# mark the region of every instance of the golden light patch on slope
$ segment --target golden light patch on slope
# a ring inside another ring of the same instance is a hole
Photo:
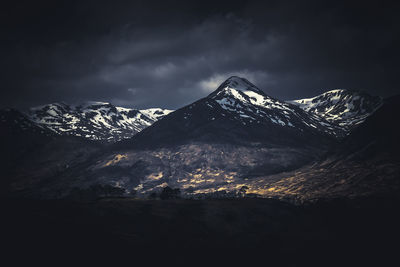
[[[123,159],[127,159],[128,158],[127,155],[120,154],[116,154],[113,159],[107,162],[104,166],[105,167],[112,165],[113,165],[119,162]]]
[[[269,188],[265,189],[266,188],[249,187],[248,191],[247,189],[246,192],[248,194],[255,194],[263,196],[268,195],[268,194],[270,191],[269,192]]]
[[[263,196],[276,196],[299,195],[304,187],[303,183],[305,179],[303,177],[293,176],[291,177],[283,178],[275,182],[265,184],[261,184],[262,180],[258,181],[258,184],[246,185],[250,188],[245,192],[257,194]]]
[[[156,186],[155,188],[164,188],[168,186],[168,183],[165,182],[161,184]]]
[[[229,192],[233,191],[237,191],[244,186],[246,185],[244,184],[238,184],[236,185],[220,185],[219,187],[205,188],[201,188],[194,191],[195,194],[214,193],[217,192],[225,191]]]
[[[183,184],[181,188],[183,189],[187,189],[191,187],[195,187],[194,186],[193,184],[184,184],[184,186]]]
[[[225,191],[229,189],[226,187],[220,187],[216,190],[219,191],[224,191],[225,189]]]
[[[195,194],[202,194],[213,193],[217,191],[213,188],[207,188],[205,189],[200,189],[193,192]]]
[[[177,181],[181,183],[187,182],[189,184],[182,185],[183,188],[196,187],[202,185],[209,184],[217,182],[227,183],[231,183],[234,181],[234,177],[236,174],[236,172],[225,172],[220,170],[216,170],[203,168],[198,168],[191,173],[187,173],[187,176],[184,178]]]
[[[146,179],[147,180],[156,181],[161,179],[162,177],[163,179],[163,172],[159,172],[157,173],[153,173],[147,176]]]
[[[236,184],[233,188],[237,190],[240,189],[244,186],[249,186],[246,184]]]
[[[229,172],[225,175],[225,179],[227,183],[232,183],[234,180],[234,176],[238,174],[235,172]]]

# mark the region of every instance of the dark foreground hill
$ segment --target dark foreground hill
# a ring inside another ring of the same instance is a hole
[[[340,200],[320,201],[310,205],[296,206],[275,200],[261,199],[187,200],[171,200],[159,201],[124,199],[105,199],[93,202],[32,201],[1,199],[2,218],[1,222],[2,261],[11,259],[14,265],[25,264],[36,265],[65,263],[77,265],[118,264],[131,265],[144,264],[152,266],[197,265],[246,266],[256,264],[280,266],[390,266],[396,263],[399,236],[398,198],[364,198],[352,200]]]

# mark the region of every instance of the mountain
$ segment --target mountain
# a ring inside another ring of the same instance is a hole
[[[179,188],[185,193],[233,192],[250,183],[260,176],[271,175],[293,170],[314,161],[336,142],[335,129],[330,123],[291,104],[272,98],[245,79],[232,76],[208,96],[171,113],[131,138],[117,143],[95,160],[95,164],[87,168],[85,174],[73,173],[76,178],[89,180],[88,175],[100,183],[105,183],[122,188],[128,192],[136,192],[144,195],[159,191],[166,186]],[[79,183],[73,186],[79,187]]]
[[[57,177],[47,178],[55,182],[48,184],[40,182],[30,184],[24,191],[39,191],[48,197],[61,197],[70,194],[77,188],[84,189],[99,184],[121,189],[128,193],[137,192],[144,195],[161,190],[164,186],[178,187],[185,191],[199,193],[211,191],[233,191],[255,177],[283,172],[295,169],[314,161],[328,149],[335,141],[335,129],[327,122],[315,115],[311,115],[298,107],[270,97],[244,78],[231,77],[208,96],[165,116],[129,139],[125,139],[91,155],[85,153],[79,164],[70,164],[61,172],[57,172]],[[50,105],[33,110],[33,115],[42,127],[52,126],[54,131],[63,132],[68,130],[62,125],[66,124],[73,133],[90,131],[94,125],[110,125],[117,112],[122,112],[108,104],[93,104],[75,107],[59,104]],[[158,115],[156,110],[146,112],[149,117]],[[103,117],[111,118],[104,122]],[[103,129],[106,136],[108,128]],[[64,166],[70,159],[66,161],[62,160]],[[23,177],[25,170],[20,170]]]
[[[122,143],[123,146],[130,144],[144,146],[160,146],[183,143],[190,141],[195,141],[241,143],[247,144],[252,143],[266,143],[284,145],[301,146],[323,142],[334,137],[340,129],[316,115],[306,112],[294,105],[280,101],[269,96],[245,79],[233,76],[220,85],[215,91],[208,96],[178,110],[170,114],[133,138]]]
[[[82,137],[91,140],[95,140],[109,142],[114,142],[131,137],[172,111],[167,109],[155,108],[141,110],[119,107],[117,107],[109,103],[97,102],[89,102],[76,106],[72,106],[62,103],[55,103],[33,108],[30,109],[29,118],[43,128],[47,128],[60,135],[69,135]]]
[[[367,151],[365,147],[371,147],[370,143],[378,142],[375,147],[381,147],[379,151],[389,151],[388,146],[396,147],[394,138],[386,138],[394,133],[395,123],[387,122],[390,113],[395,114],[393,102],[387,112],[389,101],[383,105],[380,99],[376,112],[363,124],[359,123],[357,128],[352,127],[354,133],[345,138],[345,131],[338,131],[342,126],[337,121],[329,122],[320,115],[302,109],[297,106],[272,98],[246,80],[238,77],[231,77],[208,96],[174,112],[147,128],[130,139],[116,144],[110,152],[97,160],[96,164],[91,167],[92,175],[104,181],[109,181],[131,192],[135,192],[144,195],[159,191],[164,187],[180,188],[184,194],[211,194],[221,196],[244,190],[248,193],[264,196],[306,201],[316,198],[359,196],[381,192],[382,188],[391,189],[399,170],[399,162],[388,161],[389,157],[372,158],[367,156],[368,161],[353,160],[346,156],[351,147],[367,136],[371,138],[358,147],[355,151]],[[353,111],[353,121],[367,114],[349,108],[348,112]],[[383,125],[368,126],[371,121],[379,122]],[[357,97],[345,103],[357,103]],[[361,110],[366,109],[365,105],[360,105]],[[342,118],[351,118],[342,113]],[[382,140],[391,140],[385,144]],[[340,153],[335,151],[342,147]],[[383,185],[377,186],[381,180]],[[364,104],[368,101],[360,100]]]
[[[290,101],[287,102],[296,105],[306,111],[317,115],[325,119],[331,123],[340,126],[348,134],[353,128],[361,123],[377,109],[382,105],[382,98],[373,96],[363,92],[341,89],[336,89],[324,93],[315,97]]]

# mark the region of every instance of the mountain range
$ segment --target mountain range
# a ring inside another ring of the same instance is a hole
[[[342,89],[331,90],[312,98],[287,101],[280,101],[269,96],[245,79],[233,76],[226,81],[207,98],[228,113],[237,115],[235,119],[244,125],[271,123],[303,130],[311,127],[340,138],[355,126],[361,123],[382,104],[382,98],[374,97],[362,92]],[[159,108],[140,109],[127,108],[115,106],[110,103],[90,101],[79,105],[70,105],[63,103],[54,103],[30,108],[28,112],[22,115],[27,120],[43,129],[47,129],[59,135],[65,135],[82,137],[86,139],[111,143],[130,138],[174,110]],[[300,111],[293,106],[295,105],[308,113]],[[193,103],[190,108],[197,104]],[[213,104],[208,103],[209,107]]]
[[[361,92],[341,89],[329,91],[313,98],[288,101],[283,101],[273,98],[244,78],[233,76],[225,81],[208,96],[175,111],[160,109],[139,110],[116,107],[108,103],[93,102],[75,106],[59,103],[33,108],[26,114],[13,110],[3,110],[0,115],[0,121],[4,130],[2,140],[7,148],[3,154],[7,174],[6,185],[7,193],[44,198],[55,198],[111,194],[146,196],[158,192],[167,187],[177,188],[186,196],[226,196],[240,192],[263,197],[289,198],[304,201],[316,198],[377,193],[379,188],[398,188],[394,178],[399,172],[398,158],[380,153],[388,146],[394,141],[390,123],[380,135],[375,133],[374,125],[380,125],[389,116],[388,112],[397,112],[394,107],[399,98],[387,100]],[[360,155],[371,165],[360,166]],[[376,187],[377,179],[385,180],[381,187]],[[387,170],[389,174],[375,174]],[[365,178],[375,175],[373,179]],[[20,140],[34,140],[26,142]]]
[[[39,126],[49,129],[60,135],[68,135],[81,136],[90,140],[96,140],[108,142],[114,142],[131,137],[138,132],[149,126],[156,121],[173,111],[171,110],[157,108],[153,108],[140,110],[128,108],[117,107],[109,103],[97,102],[88,102],[77,106],[73,106],[62,103],[55,103],[38,107],[31,108],[28,117]]]

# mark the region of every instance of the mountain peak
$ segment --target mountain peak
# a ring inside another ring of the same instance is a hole
[[[224,82],[229,83],[234,83],[234,84],[236,83],[241,84],[246,83],[251,84],[247,79],[237,76],[232,76],[230,77]]]
[[[232,89],[243,92],[250,91],[252,91],[261,94],[265,94],[262,90],[256,87],[256,86],[246,79],[241,77],[235,76],[231,76],[226,80],[218,87],[216,91],[215,91],[209,96],[216,94],[217,94],[222,91]]]

